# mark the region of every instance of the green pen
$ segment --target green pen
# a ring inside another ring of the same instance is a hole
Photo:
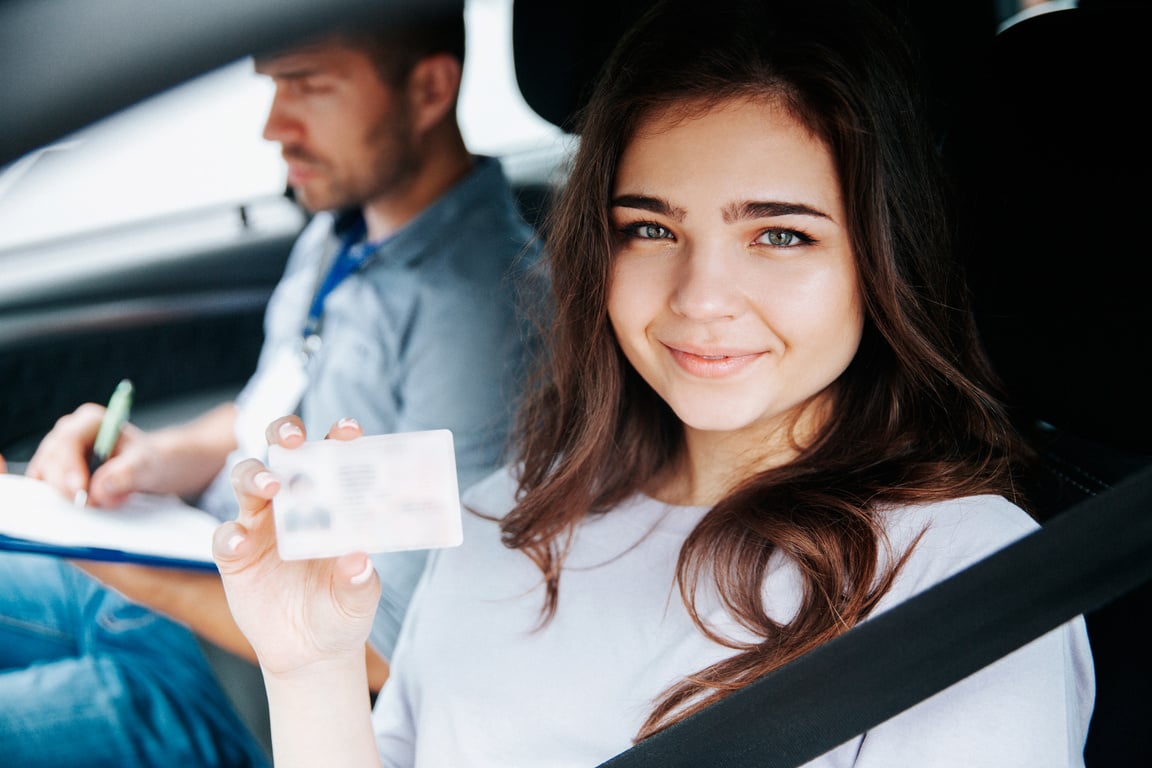
[[[90,475],[110,456],[128,419],[134,395],[134,387],[130,380],[124,379],[118,385],[111,396],[97,434],[89,464]],[[87,506],[87,489],[81,489],[76,495],[74,502],[77,507]]]

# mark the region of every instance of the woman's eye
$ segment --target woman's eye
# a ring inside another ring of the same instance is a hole
[[[763,233],[759,238],[759,242],[774,247],[791,247],[805,244],[811,242],[811,239],[794,230],[782,229],[771,229]]]
[[[657,224],[646,222],[641,222],[629,225],[623,228],[624,232],[629,235],[641,239],[666,239],[670,237],[671,233],[667,228]]]

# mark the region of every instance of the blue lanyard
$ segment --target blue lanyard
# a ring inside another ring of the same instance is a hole
[[[366,233],[366,225],[361,220],[342,239],[341,246],[325,278],[314,295],[303,331],[303,335],[307,348],[318,342],[319,332],[323,317],[324,305],[328,297],[343,280],[363,266],[376,252],[382,243],[362,241]]]

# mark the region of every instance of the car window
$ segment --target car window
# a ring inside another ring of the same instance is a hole
[[[272,91],[271,82],[253,72],[250,59],[242,59],[160,95],[24,157],[0,171],[0,260],[4,251],[117,226],[221,206],[233,207],[284,193],[285,173],[277,145],[260,138]],[[464,138],[474,152],[505,156],[514,176],[517,164],[540,152],[551,155],[564,134],[531,111],[515,86],[511,53],[511,0],[467,0],[466,9],[469,43],[459,110]]]
[[[270,85],[253,74],[249,62],[240,61],[165,93],[29,155],[10,166],[0,180],[0,248],[27,244],[167,214],[276,194],[282,185],[277,147],[260,139],[263,116],[271,97]]]

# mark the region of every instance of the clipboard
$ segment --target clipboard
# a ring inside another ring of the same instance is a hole
[[[124,562],[188,569],[216,570],[211,553],[212,536],[220,521],[208,513],[186,503],[178,497],[169,495],[135,494],[120,508],[77,507],[47,483],[20,475],[0,475],[0,550],[44,554],[70,559]]]
[[[87,560],[130,563],[195,570],[216,571],[217,567],[212,560],[189,559],[99,547],[67,546],[18,538],[0,534],[0,551],[12,551],[56,556],[65,559]]]

